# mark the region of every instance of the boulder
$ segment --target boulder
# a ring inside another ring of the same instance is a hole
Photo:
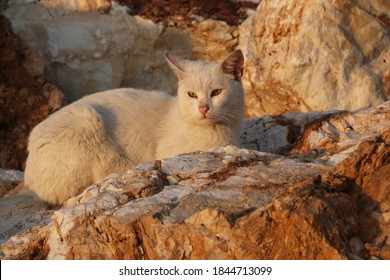
[[[354,113],[339,111],[288,114],[276,117],[266,116],[261,119],[247,119],[242,139],[242,147],[265,149],[267,152],[230,146],[213,148],[208,151],[185,154],[172,158],[143,163],[124,174],[112,174],[92,185],[79,195],[66,201],[61,208],[49,210],[43,204],[37,212],[42,216],[42,221],[34,220],[35,226],[27,230],[17,231],[7,240],[1,244],[1,259],[390,259],[389,225],[390,201],[389,191],[390,181],[390,101],[379,106]]]
[[[8,192],[8,191],[16,186],[23,181],[23,172],[15,170],[9,170],[0,168],[0,197],[1,197]]]
[[[156,17],[151,19],[132,14],[132,9],[111,1],[37,1],[32,3],[28,0],[10,0],[4,13],[11,21],[14,29],[43,60],[49,81],[57,85],[65,94],[69,100],[74,101],[87,94],[122,87],[132,87],[165,91],[174,94],[177,88],[177,78],[166,63],[164,53],[168,51],[191,59],[222,60],[231,52],[238,43],[238,35],[237,26],[230,26],[226,22],[192,15],[188,21],[174,15],[160,22],[160,14],[147,10],[142,12],[146,15]],[[155,5],[146,0],[148,7]],[[176,1],[181,5],[186,5],[181,1]],[[167,1],[166,5],[173,5]]]
[[[173,94],[176,90],[177,79],[164,61],[165,50],[192,59],[219,61],[235,48],[242,48],[246,58],[243,80],[247,94],[246,104],[248,117],[257,117],[267,114],[277,115],[290,112],[341,110],[353,111],[379,104],[390,98],[390,55],[389,51],[390,3],[376,0],[348,2],[344,1],[272,1],[268,0],[256,1],[246,8],[247,1],[166,1],[157,2],[125,0],[117,1],[92,0],[88,1],[47,1],[9,0],[4,13],[11,21],[15,30],[43,60],[49,81],[55,84],[73,101],[87,94],[119,87],[133,87],[166,91]]]
[[[55,86],[47,82],[42,61],[34,52],[29,49],[21,39],[14,34],[10,23],[5,17],[0,14],[0,125],[0,167],[14,169],[23,170],[25,161],[27,156],[27,139],[30,132],[35,125],[46,118],[50,114],[62,107],[65,103],[64,97],[61,91]]]
[[[240,47],[244,52],[246,59],[244,79],[247,95],[247,116],[259,116],[259,114],[278,114],[297,111],[323,111],[337,109],[352,111],[379,104],[389,99],[390,63],[389,54],[390,37],[389,33],[390,23],[390,1],[363,1],[311,1],[301,0],[295,1],[283,0],[279,1],[263,0],[252,17],[240,26]]]

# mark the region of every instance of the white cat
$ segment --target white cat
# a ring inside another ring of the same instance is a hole
[[[29,153],[26,164],[25,175],[25,184],[43,200],[51,204],[61,204],[67,199],[78,194],[94,182],[114,172],[124,172],[142,162],[174,156],[178,154],[207,149],[214,146],[238,145],[244,115],[244,93],[241,80],[244,59],[241,50],[235,50],[223,63],[200,62],[190,61],[166,53],[166,59],[179,78],[178,95],[174,97],[162,92],[148,91],[127,88],[117,89],[89,95],[63,108],[36,126],[30,134],[28,148]]]

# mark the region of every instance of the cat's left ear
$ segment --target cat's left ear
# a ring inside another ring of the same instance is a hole
[[[221,66],[223,73],[230,75],[232,75],[236,81],[240,81],[243,73],[244,56],[241,50],[236,50],[230,54],[222,63]]]
[[[184,79],[186,72],[186,67],[187,61],[184,59],[178,56],[173,55],[166,52],[165,53],[165,57],[170,66],[176,74],[179,79]]]

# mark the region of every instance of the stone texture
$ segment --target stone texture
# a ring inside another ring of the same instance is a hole
[[[25,232],[36,226],[43,226],[50,222],[53,211],[48,209],[48,206],[37,198],[21,183],[6,193],[0,200],[0,207],[1,211],[0,220],[1,227],[0,228],[0,244],[15,235],[20,234]],[[31,240],[24,237],[26,244]],[[21,242],[18,240],[17,244]]]
[[[339,115],[334,118],[329,118],[316,121],[310,124],[311,127],[305,130],[303,137],[295,144],[292,153],[300,154],[307,153],[315,153],[319,159],[335,164],[339,163],[347,157],[353,151],[357,148],[361,141],[370,140],[373,136],[382,137],[386,137],[390,124],[390,118],[389,109],[390,101],[377,106],[374,110],[373,108],[362,110],[352,114],[347,112]],[[384,138],[383,142],[388,142],[388,139]]]
[[[75,1],[37,1],[31,4],[26,0],[10,0],[4,13],[11,21],[15,30],[43,60],[48,74],[48,79],[59,87],[72,102],[84,95],[109,89],[128,86],[138,88],[163,90],[172,94],[176,92],[177,79],[165,61],[164,52],[168,51],[192,59],[221,60],[227,56],[238,43],[238,34],[237,27],[228,25],[224,22],[194,17],[193,24],[179,28],[166,23],[156,24],[151,20],[136,16],[129,15],[129,10],[125,7],[113,2],[109,9],[105,9],[96,3],[87,14],[83,11],[90,1],[81,1],[79,5],[74,5]]]
[[[10,0],[4,13],[11,21],[16,31],[43,60],[51,82],[57,85],[72,101],[86,94],[124,86],[163,90],[172,93],[176,92],[176,77],[165,63],[163,52],[169,51],[191,59],[219,61],[235,48],[243,48],[246,59],[243,81],[247,92],[247,116],[256,117],[266,114],[277,114],[302,111],[324,111],[338,109],[353,111],[382,103],[390,98],[390,64],[389,51],[390,5],[388,1],[317,1],[261,1],[255,13],[249,8],[246,13],[253,14],[242,23],[229,17],[222,9],[217,10],[215,17],[205,18],[211,12],[204,9],[208,5],[220,5],[222,1],[167,1],[167,7],[160,5],[138,8],[136,1],[124,0],[119,2],[129,5],[132,10],[111,1],[96,0],[84,1],[46,1]],[[200,2],[195,9],[190,9],[195,2]],[[142,16],[133,15],[137,10]]]
[[[15,170],[11,170],[3,169],[0,168],[0,197],[1,197],[11,189],[23,181],[23,172]]]
[[[103,10],[108,9],[111,7],[111,1],[107,0],[42,0],[38,1],[40,2],[45,6],[49,8],[57,8],[69,11],[89,11],[95,9],[99,9]],[[23,1],[17,0],[17,2],[21,2],[21,4],[25,4],[26,1]],[[28,2],[32,2],[31,0]]]
[[[149,0],[118,0],[119,4],[126,5],[130,9],[129,13],[132,15],[138,15],[153,20],[153,22],[166,24],[174,26],[187,26],[191,25],[193,20],[198,21],[208,19],[225,22],[229,25],[234,26],[238,25],[247,18],[247,11],[256,8],[260,1],[261,0],[248,1],[232,0],[234,1],[216,0],[190,0],[186,1],[180,0],[161,0],[153,2]]]
[[[0,169],[0,208],[1,212],[0,219],[0,244],[7,240],[12,236],[23,233],[35,226],[42,226],[49,222],[53,211],[46,211],[48,207],[25,188],[22,182],[23,180],[23,172],[14,170]],[[29,244],[34,238],[25,241]],[[29,256],[25,256],[25,258],[29,258]]]
[[[174,158],[144,163],[124,174],[113,174],[95,183],[78,196],[70,199],[58,210],[48,210],[42,205],[38,212],[45,217],[52,215],[50,219],[42,218],[42,222],[33,221],[35,226],[25,231],[19,231],[1,245],[2,259],[390,259],[389,251],[390,205],[389,189],[390,183],[390,101],[377,107],[353,113],[335,111],[319,113],[300,113],[246,120],[245,131],[242,138],[242,146],[256,146],[274,153],[256,151],[229,146],[224,148],[217,147],[208,151],[181,155]],[[324,141],[318,141],[317,134],[321,134]]]
[[[353,111],[382,103],[390,97],[389,86],[390,64],[389,55],[390,35],[390,1],[312,1],[300,0],[294,1],[284,0],[280,1],[262,0],[255,14],[240,27],[240,46],[246,57],[246,65],[244,79],[247,95],[247,116],[258,116],[263,113],[276,114],[297,111],[320,111],[338,109]]]
[[[239,45],[245,50],[247,61],[244,80],[248,93],[247,115],[255,116],[295,111],[332,110],[323,112],[305,112],[246,119],[241,140],[242,149],[230,146],[142,164],[124,174],[113,174],[95,183],[78,196],[70,199],[59,209],[52,209],[35,198],[21,182],[22,172],[0,169],[0,259],[390,259],[390,102],[353,113],[334,109],[355,109],[375,104],[388,98],[390,75],[389,60],[389,8],[386,1],[322,1],[321,5],[305,1],[262,1],[255,14],[238,27],[192,14],[192,24],[179,26],[166,22],[158,23],[136,16],[129,16],[127,9],[109,1],[49,1],[9,0],[5,13],[17,31],[38,55],[27,49],[23,42],[13,35],[9,23],[1,16],[0,79],[1,128],[8,127],[1,136],[1,160],[9,162],[12,168],[22,168],[28,131],[48,114],[62,106],[62,94],[47,82],[42,69],[48,70],[50,80],[55,81],[73,99],[90,92],[126,85],[174,91],[175,78],[162,59],[166,49],[193,59],[219,60]]]
[[[25,46],[24,42],[18,37],[14,35],[9,21],[4,16],[0,15],[0,126],[0,167],[23,170],[27,154],[26,148],[28,135],[34,126],[44,119],[50,114],[64,105],[64,96],[55,86],[47,82],[46,78],[43,71],[43,63],[38,56]]]
[[[338,116],[345,113],[344,111],[338,111],[334,111],[301,113],[293,113],[276,116],[265,115],[263,118],[249,118],[244,121],[244,130],[241,139],[242,146],[248,149],[260,150],[261,151],[282,154],[289,154],[291,150],[301,139],[302,133],[306,131],[306,128],[329,118]]]

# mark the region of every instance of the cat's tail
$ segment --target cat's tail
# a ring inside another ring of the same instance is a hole
[[[126,159],[120,154],[110,138],[101,115],[91,106],[73,104],[54,114],[34,128],[29,138],[28,149],[29,153],[26,164],[25,175],[25,184],[43,200],[51,204],[61,204],[70,197],[78,194],[84,189],[98,179],[105,177],[118,164],[122,164]]]

